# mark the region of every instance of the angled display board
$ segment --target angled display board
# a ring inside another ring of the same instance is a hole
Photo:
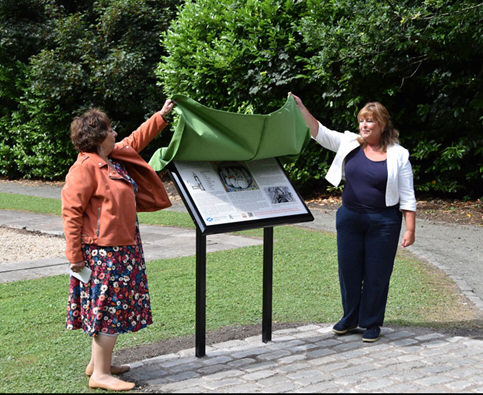
[[[274,158],[247,161],[171,161],[167,167],[175,185],[196,226],[196,329],[195,352],[197,357],[205,356],[206,348],[206,237],[210,234],[260,228],[264,230],[263,257],[263,296],[262,341],[267,342],[271,340],[273,264],[273,227],[277,225],[313,221],[314,217],[291,183],[279,160]]]
[[[193,220],[202,234],[210,234],[280,225],[285,224],[311,221],[314,219],[303,200],[293,186],[281,164],[276,158],[248,161],[234,161],[210,162],[188,161],[173,161],[168,166],[172,178]]]

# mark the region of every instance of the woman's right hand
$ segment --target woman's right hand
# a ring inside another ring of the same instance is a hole
[[[70,263],[70,268],[73,272],[78,273],[85,267],[85,262],[83,261],[80,262]]]
[[[307,125],[310,129],[310,132],[313,138],[317,137],[318,131],[318,122],[315,117],[311,114],[305,106],[300,98],[292,93],[293,92],[289,92],[288,95],[289,96],[291,95],[294,99],[296,104],[300,111]]]
[[[289,91],[288,96],[292,96],[294,98],[295,102],[298,105],[296,106],[300,106],[303,105],[302,100],[297,96],[291,92],[290,93]]]

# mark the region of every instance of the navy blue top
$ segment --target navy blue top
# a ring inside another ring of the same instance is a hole
[[[354,211],[364,213],[375,212],[387,207],[385,201],[385,197],[387,181],[387,160],[379,161],[373,161],[367,158],[362,148],[358,147],[347,155],[345,165],[345,178],[346,180],[342,196],[342,202],[344,206]]]

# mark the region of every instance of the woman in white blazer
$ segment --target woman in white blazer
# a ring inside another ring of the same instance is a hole
[[[380,336],[380,328],[383,324],[391,274],[393,269],[402,223],[402,215],[407,226],[400,245],[404,247],[412,245],[415,240],[415,223],[416,201],[414,192],[412,168],[409,159],[409,152],[398,143],[399,132],[393,127],[389,113],[383,105],[377,102],[368,103],[360,111],[357,118],[359,123],[359,134],[347,131],[342,133],[331,130],[322,125],[307,109],[299,97],[291,93],[311,132],[312,138],[325,148],[337,153],[326,175],[326,179],[334,186],[338,186],[342,180],[346,180],[342,195],[342,206],[337,210],[336,221],[339,276],[343,310],[343,318],[333,326],[333,332],[341,336],[359,327],[365,329],[362,340],[366,342],[376,342]]]

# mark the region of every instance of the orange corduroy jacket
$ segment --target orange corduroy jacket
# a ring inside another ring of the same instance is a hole
[[[109,156],[113,159],[121,162],[138,186],[138,194],[134,196],[131,183],[124,179],[97,154],[81,152],[67,174],[65,184],[62,190],[62,213],[64,233],[66,242],[66,257],[71,263],[83,261],[82,244],[94,244],[102,246],[134,245],[135,239],[136,212],[155,211],[172,206],[161,180],[156,173],[139,154],[161,131],[167,124],[158,111],[129,136],[117,143]]]

